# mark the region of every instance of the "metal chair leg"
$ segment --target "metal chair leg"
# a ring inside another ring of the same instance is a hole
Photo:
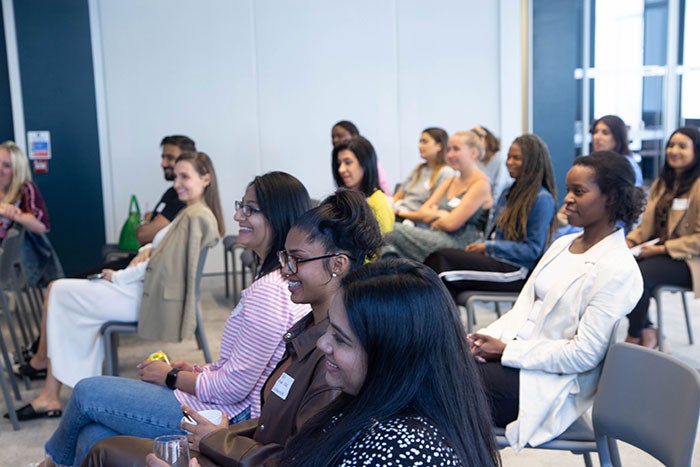
[[[690,346],[694,344],[693,333],[692,327],[690,321],[688,306],[685,292],[680,292],[682,299],[683,306],[686,323],[689,342]]]

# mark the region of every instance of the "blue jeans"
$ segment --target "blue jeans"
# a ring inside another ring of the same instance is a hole
[[[165,387],[136,380],[106,376],[98,376],[81,380],[75,387],[65,410],[58,428],[45,445],[45,449],[56,464],[79,466],[91,447],[100,440],[111,436],[126,435],[149,438],[170,434],[186,434],[179,426],[182,416],[181,405],[171,390]]]

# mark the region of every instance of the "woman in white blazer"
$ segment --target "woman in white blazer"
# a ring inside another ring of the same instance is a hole
[[[489,326],[469,336],[470,348],[480,367],[497,426],[505,427],[507,440],[518,451],[526,445],[536,446],[557,437],[592,406],[601,367],[614,325],[634,307],[642,293],[642,278],[635,260],[626,245],[623,230],[615,225],[618,220],[629,225],[637,219],[644,205],[644,192],[634,186],[634,174],[625,157],[609,152],[598,152],[576,160],[566,179],[568,192],[564,200],[568,223],[583,228],[583,232],[561,237],[547,250],[526,283],[511,311]]]

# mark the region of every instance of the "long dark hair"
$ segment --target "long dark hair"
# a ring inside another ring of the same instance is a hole
[[[344,187],[342,178],[338,172],[339,165],[338,158],[338,154],[344,150],[349,150],[354,154],[364,171],[363,178],[359,189],[367,197],[371,196],[379,187],[379,183],[377,167],[377,158],[375,150],[371,143],[367,139],[359,135],[353,137],[350,141],[338,144],[333,148],[332,159],[332,166],[333,174],[337,187]]]
[[[454,301],[436,273],[424,265],[406,259],[390,259],[367,264],[343,278],[341,291],[350,326],[367,355],[367,371],[365,380],[356,396],[343,395],[322,412],[305,424],[299,434],[288,442],[283,465],[323,465],[343,451],[356,434],[377,420],[381,421],[404,415],[420,415],[436,428],[464,465],[499,465],[500,461],[491,432],[491,418],[479,373],[467,347],[465,332],[460,322]],[[330,429],[329,422],[338,414],[342,414]]]
[[[667,142],[666,147],[668,147],[671,139],[676,133],[680,133],[691,139],[694,151],[694,159],[690,166],[685,169],[680,175],[676,174],[675,169],[671,168],[668,163],[666,158],[664,158],[664,163],[659,177],[662,183],[657,183],[651,195],[656,195],[662,188],[662,184],[666,191],[675,193],[675,196],[679,196],[689,191],[695,181],[700,174],[700,131],[693,127],[684,127],[676,130],[672,133]]]
[[[306,233],[308,242],[321,241],[327,253],[340,251],[346,253],[351,259],[351,270],[357,269],[365,263],[366,258],[375,258],[382,244],[382,237],[378,223],[363,195],[357,191],[341,188],[336,193],[328,197],[318,206],[308,211],[299,218],[294,227]]]
[[[629,148],[629,140],[627,126],[621,118],[615,115],[606,115],[594,121],[590,128],[590,132],[592,135],[595,130],[596,125],[600,122],[604,123],[609,129],[615,142],[615,146],[612,151],[622,155],[631,155],[631,152]]]
[[[256,176],[248,186],[254,188],[258,206],[270,224],[272,232],[271,246],[266,258],[258,258],[262,263],[258,276],[261,277],[281,267],[277,258],[277,252],[284,249],[284,243],[290,229],[301,215],[311,207],[310,197],[304,185],[296,178],[284,172],[274,171],[260,176]]]
[[[628,160],[618,153],[610,151],[598,151],[586,156],[578,157],[572,165],[588,167],[594,171],[595,182],[598,186],[602,194],[608,198],[609,209],[609,220],[614,221],[622,221],[628,230],[635,223],[645,206],[646,197],[643,189],[635,186],[635,174]]]
[[[525,134],[515,139],[513,143],[520,147],[522,155],[522,174],[513,184],[508,194],[508,200],[505,207],[496,220],[496,225],[502,229],[506,240],[521,241],[527,237],[527,224],[528,218],[537,198],[540,188],[544,187],[556,201],[556,185],[550,157],[547,146],[539,137],[533,134]],[[556,228],[554,217],[550,223],[550,236]]]
[[[200,152],[187,151],[180,154],[176,160],[176,163],[183,161],[187,161],[191,163],[196,172],[201,176],[208,174],[210,175],[210,183],[205,189],[203,198],[205,202],[214,215],[217,222],[219,235],[223,237],[225,233],[225,224],[223,218],[222,210],[217,178],[212,161],[206,153]]]

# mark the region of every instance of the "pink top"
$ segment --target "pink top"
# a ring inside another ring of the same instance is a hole
[[[386,195],[391,196],[393,195],[393,191],[387,176],[381,164],[377,160],[377,167],[379,187]]]
[[[255,281],[242,292],[241,299],[226,322],[221,343],[220,358],[212,363],[195,369],[198,374],[195,387],[196,397],[180,390],[173,391],[180,404],[185,404],[196,410],[219,409],[231,418],[250,406],[252,419],[259,417],[261,402],[260,394],[263,385],[282,357],[285,349],[283,334],[310,311],[309,305],[292,304],[287,282],[280,274],[279,269]]]

